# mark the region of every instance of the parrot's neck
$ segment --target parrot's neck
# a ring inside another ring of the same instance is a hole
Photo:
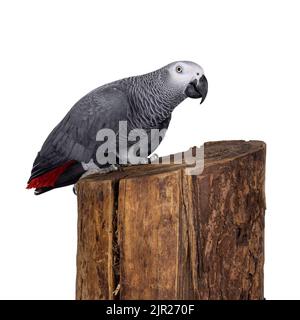
[[[144,75],[135,77],[127,78],[129,84],[128,88],[129,90],[130,104],[132,109],[131,116],[134,119],[135,125],[140,125],[146,128],[152,128],[157,127],[167,119],[169,119],[173,110],[186,98],[184,94],[174,89],[171,89],[166,85],[164,75],[160,70]]]

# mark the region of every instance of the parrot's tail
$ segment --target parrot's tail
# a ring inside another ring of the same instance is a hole
[[[62,165],[52,169],[37,176],[31,177],[28,182],[27,189],[35,188],[35,195],[39,195],[55,188],[58,188],[74,184],[78,181],[81,176],[85,171],[80,163],[75,161],[70,161]]]
[[[35,195],[39,195],[48,191],[52,190],[54,187],[43,187],[39,188],[36,188],[34,192]]]

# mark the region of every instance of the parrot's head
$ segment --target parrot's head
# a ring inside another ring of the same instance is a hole
[[[208,90],[208,83],[203,71],[202,67],[197,64],[193,62],[187,61],[176,61],[166,66],[165,68],[167,71],[167,80],[169,85],[174,89],[178,90],[186,96],[194,99],[201,98],[201,103],[203,103],[206,97]]]

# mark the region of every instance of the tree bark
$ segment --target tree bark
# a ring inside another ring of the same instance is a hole
[[[230,299],[263,299],[264,227],[265,197],[264,193],[265,159],[266,149],[264,143],[259,141],[223,141],[206,143],[204,147],[204,171],[197,175],[187,175],[186,169],[193,164],[156,164],[126,167],[121,171],[92,176],[80,181],[78,185],[78,241],[76,295],[77,299]]]

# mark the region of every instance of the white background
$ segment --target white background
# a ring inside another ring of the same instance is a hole
[[[76,200],[70,187],[57,190],[38,197],[24,188],[35,156],[48,134],[78,99],[97,86],[123,77],[149,72],[175,60],[192,60],[203,66],[209,81],[209,92],[206,102],[200,106],[198,100],[187,99],[175,112],[167,137],[159,151],[163,154],[180,151],[209,140],[237,139],[258,139],[267,142],[267,163],[266,192],[267,198],[266,233],[265,294],[266,299],[300,299],[300,268],[299,247],[300,241],[299,169],[300,47],[299,35],[300,25],[298,1],[198,1],[82,1],[17,1],[1,1],[0,10],[1,54],[0,67],[1,120],[0,245],[0,299],[73,299],[75,289],[76,226],[77,221]]]

